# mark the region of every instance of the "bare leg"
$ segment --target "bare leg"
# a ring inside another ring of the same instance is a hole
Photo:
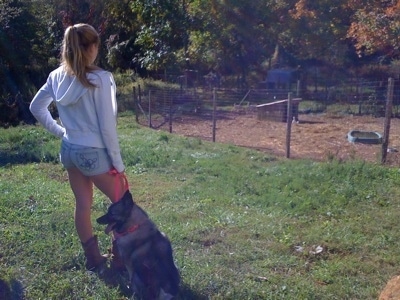
[[[84,243],[93,237],[93,231],[91,221],[91,208],[93,200],[93,184],[89,177],[85,176],[76,168],[71,168],[67,170],[69,178],[70,185],[73,192],[76,200],[75,211],[75,225],[80,241]]]
[[[128,187],[125,181],[123,173],[117,174],[104,173],[99,175],[91,176],[90,178],[98,189],[104,193],[113,203],[118,201],[124,194],[127,191]]]
[[[93,232],[91,220],[91,207],[93,203],[93,184],[108,197],[109,197],[112,202],[118,201],[123,195],[128,188],[126,178],[121,174],[114,174],[106,173],[94,176],[84,176],[78,168],[75,167],[67,169],[71,188],[75,196],[76,201],[75,210],[75,227],[85,253],[86,259],[86,268],[89,270],[96,270],[100,272],[106,260],[105,256],[102,256],[99,250],[97,236],[93,236]],[[124,268],[123,263],[121,268]],[[113,259],[115,265],[115,259]]]
[[[106,195],[110,198],[110,200],[114,203],[121,199],[121,198],[129,187],[127,182],[124,174],[113,174],[107,173],[99,175],[90,177],[98,189],[102,191]],[[111,252],[112,254],[111,267],[114,272],[121,272],[125,270],[125,265],[119,253],[114,240],[114,233],[111,238],[112,242]]]
[[[93,184],[110,199],[113,203],[119,200],[124,194],[128,188],[125,182],[124,175],[120,174],[112,174],[106,173],[89,177],[82,174],[78,168],[73,167],[68,169],[69,181],[76,200],[75,213],[75,224],[78,235],[80,239],[83,243],[89,240],[93,235],[91,220],[91,208],[93,201]]]

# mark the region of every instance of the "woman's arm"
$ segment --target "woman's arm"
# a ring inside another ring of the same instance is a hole
[[[111,158],[114,168],[120,173],[124,171],[125,167],[122,161],[116,126],[117,109],[116,94],[116,86],[112,74],[108,72],[104,72],[100,77],[100,85],[95,89],[94,93],[96,110],[100,129],[103,141]]]
[[[41,125],[45,127],[48,131],[56,136],[61,137],[65,134],[65,128],[61,126],[56,122],[51,115],[50,110],[49,112],[48,107],[53,100],[50,94],[47,90],[47,82],[37,93],[33,99],[30,105],[30,110],[34,117],[38,120]]]

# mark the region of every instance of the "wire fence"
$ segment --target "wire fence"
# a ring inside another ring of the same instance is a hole
[[[299,158],[323,159],[363,159],[371,161],[393,164],[400,162],[396,151],[400,146],[400,125],[399,116],[400,92],[398,80],[389,79],[385,82],[361,82],[309,91],[293,90],[196,88],[158,89],[134,89],[132,103],[123,107],[133,107],[136,114],[136,121],[141,125],[185,136],[216,142],[228,143],[264,151],[280,156]]]

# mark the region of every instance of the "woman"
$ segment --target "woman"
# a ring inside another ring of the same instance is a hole
[[[77,24],[66,29],[63,40],[60,67],[50,73],[46,82],[36,94],[30,105],[30,110],[37,120],[51,133],[62,138],[60,156],[61,162],[67,171],[70,185],[76,199],[75,214],[75,226],[86,256],[86,268],[93,271],[100,272],[105,268],[106,257],[100,254],[97,241],[97,237],[93,235],[91,219],[91,208],[93,201],[93,184],[114,202],[118,201],[128,188],[120,181],[125,168],[121,158],[116,126],[117,105],[116,100],[116,87],[112,74],[94,65],[98,52],[100,41],[99,35],[93,27],[87,24]],[[54,101],[58,110],[61,126],[54,120],[47,107]]]

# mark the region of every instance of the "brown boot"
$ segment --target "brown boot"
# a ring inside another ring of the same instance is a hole
[[[86,259],[86,263],[85,266],[87,270],[92,271],[97,273],[101,273],[102,271],[106,266],[106,260],[107,260],[106,256],[101,255],[99,250],[97,236],[94,236],[84,243],[82,243],[82,245]]]

